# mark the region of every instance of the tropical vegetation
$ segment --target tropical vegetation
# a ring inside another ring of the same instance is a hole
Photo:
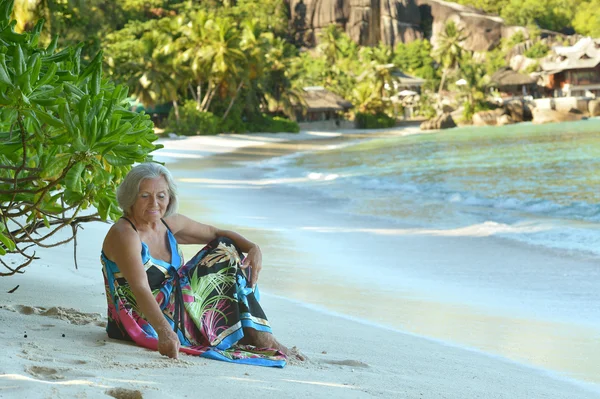
[[[128,88],[105,79],[103,72],[103,55],[101,50],[85,65],[80,61],[84,44],[59,48],[57,36],[44,45],[40,43],[43,30],[43,20],[39,20],[27,33],[15,33],[15,20],[11,20],[13,1],[0,0],[0,263],[6,271],[0,271],[0,276],[15,274],[37,258],[35,248],[57,246],[76,239],[77,229],[82,222],[119,218],[120,214],[115,197],[116,187],[132,164],[152,159],[149,153],[159,147],[152,143],[156,138],[149,116],[129,111]],[[55,233],[66,227],[72,232],[68,237],[56,240]],[[7,254],[12,255],[11,262],[4,261]]]

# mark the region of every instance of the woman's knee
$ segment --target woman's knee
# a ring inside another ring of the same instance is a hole
[[[233,240],[231,238],[224,236],[220,236],[213,240],[214,246],[215,248],[219,246],[220,245],[224,245],[229,247],[233,246],[236,250],[237,251],[239,256],[243,258],[243,253]]]
[[[232,245],[236,246],[235,245],[234,241],[228,237],[222,236],[218,236],[214,241],[218,244],[224,244],[229,246]]]

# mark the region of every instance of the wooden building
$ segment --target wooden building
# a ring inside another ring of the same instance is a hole
[[[342,114],[352,108],[352,104],[340,96],[320,86],[303,87],[305,105],[304,109],[298,108],[296,112],[296,118],[297,122],[306,122],[337,121],[343,119]]]
[[[545,87],[548,95],[555,97],[563,97],[567,96],[582,97],[593,97],[600,96],[600,39],[595,39],[587,37],[582,39],[572,46],[558,46],[553,48],[552,54],[546,57],[540,64]]]
[[[532,96],[536,97],[538,93],[537,84],[538,78],[521,73],[515,71],[509,67],[503,67],[494,73],[491,77],[491,86],[496,88],[502,98],[510,98],[528,96]]]

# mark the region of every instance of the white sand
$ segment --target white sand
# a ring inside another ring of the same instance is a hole
[[[154,352],[108,338],[103,328],[106,305],[99,256],[102,239],[109,226],[101,223],[88,224],[78,237],[78,270],[74,269],[71,245],[39,252],[41,258],[21,275],[0,279],[0,336],[2,359],[0,366],[0,398],[106,398],[134,398],[239,397],[243,395],[302,398],[306,397],[481,398],[600,398],[600,391],[557,375],[484,353],[455,347],[432,340],[317,311],[313,308],[269,293],[269,279],[264,276],[262,303],[277,336],[285,344],[297,346],[311,359],[303,364],[292,364],[282,369],[236,365],[182,355],[178,361],[170,360]],[[191,161],[211,154],[281,142],[282,136],[270,135],[204,137],[168,142],[162,156]],[[312,139],[314,135],[305,133],[297,136],[289,135],[283,138]],[[6,293],[18,285],[18,289],[12,294]]]

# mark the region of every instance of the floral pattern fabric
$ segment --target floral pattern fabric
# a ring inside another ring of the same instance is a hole
[[[253,328],[259,331],[271,332],[270,325],[259,303],[258,289],[247,288],[247,279],[241,268],[242,254],[229,238],[218,238],[207,245],[188,262],[184,264],[182,254],[172,233],[168,231],[171,254],[171,263],[152,258],[146,245],[142,243],[142,257],[152,292],[165,317],[179,337],[181,345],[180,351],[188,354],[238,363],[282,367],[286,365],[286,355],[277,350],[238,344],[244,335],[243,328]],[[141,346],[156,350],[158,335],[138,308],[133,293],[116,265],[102,253],[101,257],[108,305],[108,316],[107,333],[112,338],[130,340]]]

